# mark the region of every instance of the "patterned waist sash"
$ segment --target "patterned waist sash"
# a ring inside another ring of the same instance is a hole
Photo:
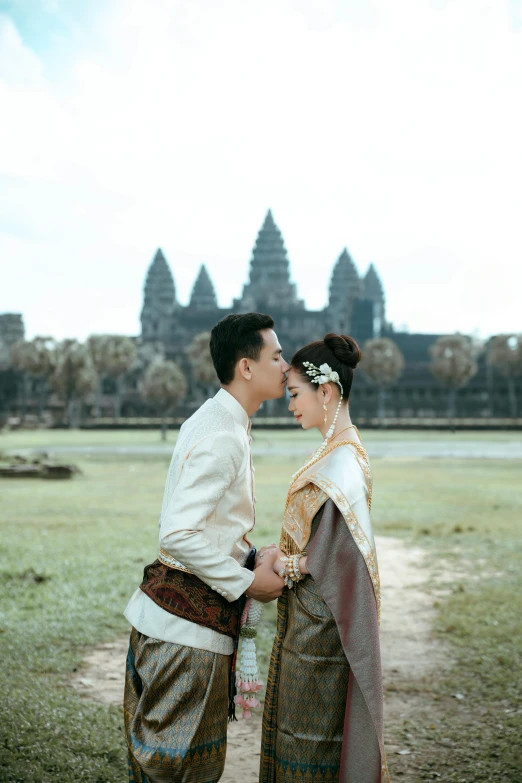
[[[236,694],[236,682],[235,671],[241,618],[246,602],[246,596],[242,596],[233,602],[229,602],[186,568],[172,558],[176,565],[165,565],[165,556],[162,552],[161,557],[145,567],[143,580],[139,588],[159,606],[170,613],[228,636],[234,639],[234,652],[230,660],[229,695],[229,707],[228,712],[229,720],[236,720],[234,698]],[[244,567],[253,570],[255,563],[256,550],[254,546],[248,557]]]
[[[240,599],[230,602],[189,571],[170,567],[158,559],[145,567],[140,589],[158,605],[169,613],[214,630],[236,640],[239,632],[240,610]]]

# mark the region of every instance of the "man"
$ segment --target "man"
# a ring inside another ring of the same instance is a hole
[[[250,417],[265,400],[283,397],[289,365],[284,361],[271,316],[250,313],[229,315],[212,328],[210,346],[212,358],[222,388],[213,399],[207,401],[182,425],[169,469],[160,518],[160,555],[145,571],[143,583],[131,599],[124,613],[132,627],[127,665],[124,704],[126,734],[129,751],[129,781],[135,783],[213,783],[220,778],[224,768],[231,664],[239,623],[240,600],[243,594],[266,603],[282,593],[283,580],[273,572],[268,557],[253,571],[244,567],[252,548],[246,536],[255,525],[255,497],[250,442]]]

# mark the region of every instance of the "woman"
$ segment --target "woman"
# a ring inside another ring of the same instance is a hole
[[[378,569],[370,517],[372,482],[368,458],[350,418],[348,402],[354,371],[362,355],[356,342],[349,336],[329,334],[322,340],[307,345],[293,356],[288,377],[289,409],[305,430],[316,426],[325,439],[315,453],[293,476],[284,513],[280,551],[262,550],[260,557],[274,557],[274,570],[285,578],[287,588],[279,600],[277,631],[271,658],[263,720],[260,783],[324,783],[383,783],[389,781],[383,742],[383,702],[378,625],[380,597]]]

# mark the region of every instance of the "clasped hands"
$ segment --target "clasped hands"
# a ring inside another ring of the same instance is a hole
[[[254,580],[246,593],[247,597],[253,598],[263,603],[268,603],[281,595],[285,584],[285,577],[288,582],[288,557],[274,544],[263,547],[257,552],[254,573]],[[308,558],[304,556],[299,559],[299,568],[302,575],[309,574],[306,564]]]
[[[285,555],[273,544],[259,549],[256,555],[256,561],[254,571],[254,580],[249,588],[246,592],[247,597],[253,598],[263,603],[267,603],[279,597],[283,591],[284,585],[284,580],[279,573],[281,569],[282,563],[277,568],[278,558]]]
[[[256,568],[262,563],[268,562],[272,567],[273,572],[282,578],[290,575],[288,564],[289,558],[274,544],[260,548],[256,555]],[[308,574],[307,563],[307,559],[306,554],[299,558],[299,569],[302,575]]]

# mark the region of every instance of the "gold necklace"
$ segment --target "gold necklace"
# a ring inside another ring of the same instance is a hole
[[[356,429],[355,428],[353,424],[351,424],[340,431],[330,439],[333,440],[341,434],[348,429],[352,428]]]

